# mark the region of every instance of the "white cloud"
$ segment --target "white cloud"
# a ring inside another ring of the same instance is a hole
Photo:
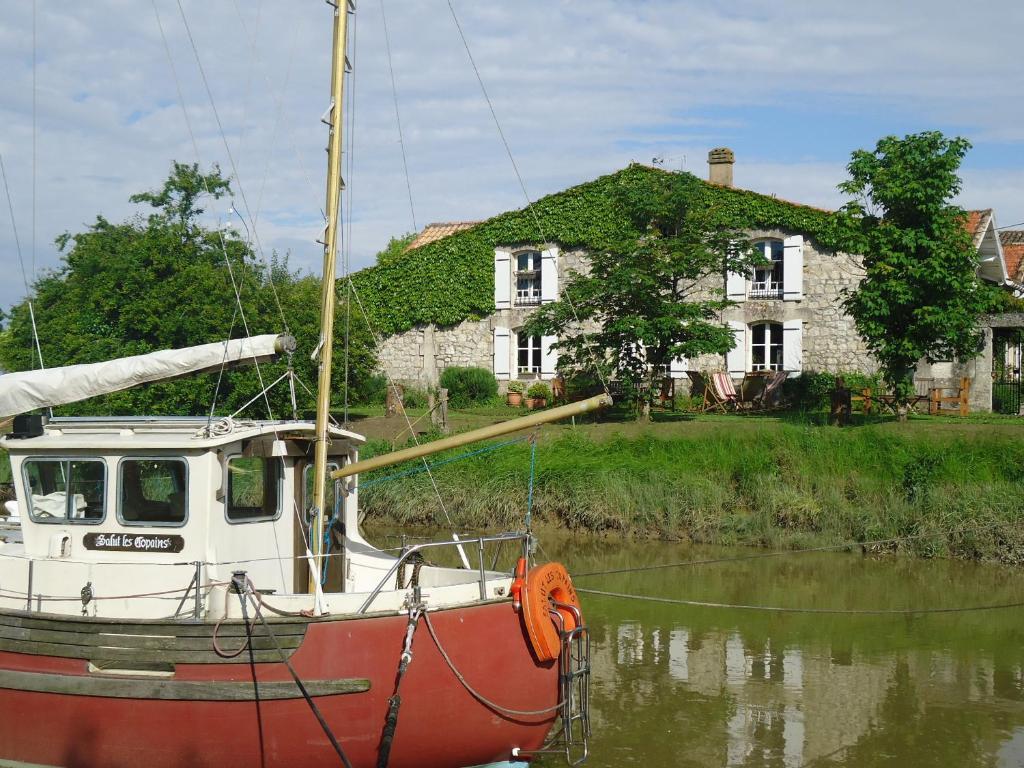
[[[788,104],[824,118],[835,109],[891,115],[895,133],[906,120],[968,135],[976,143],[1001,142],[1022,158],[1024,71],[1014,57],[1024,8],[1006,0],[979,8],[944,0],[926,5],[865,0],[856,4],[785,2],[772,3],[657,0],[624,4],[610,0],[526,0],[515,4],[456,1],[460,19],[531,195],[536,197],[659,154],[703,175],[707,148],[739,140],[737,184],[828,208],[842,202],[835,190],[850,150],[809,118],[794,123],[786,140],[802,150],[782,158],[777,136],[757,140],[757,109],[786,110]],[[195,159],[150,3],[94,0],[87,4],[38,3],[38,133],[36,255],[39,268],[58,264],[51,242],[60,231],[78,231],[98,213],[115,220],[130,215],[129,194],[160,185],[172,161]],[[317,269],[326,133],[319,120],[327,103],[330,15],[326,4],[231,0],[183,1],[250,207],[260,209],[258,231],[266,249],[291,250],[293,265]],[[524,202],[444,2],[386,1],[417,222],[483,218]],[[348,180],[353,197],[353,265],[366,265],[391,236],[412,229],[383,44],[380,2],[360,0],[355,85],[355,174]],[[31,259],[32,105],[32,3],[7,1],[0,39],[3,70],[0,149],[8,166],[23,249]],[[231,168],[174,1],[157,0],[203,160]],[[1024,220],[1024,191],[1019,160],[1000,168],[974,167],[968,157],[963,200],[972,207],[995,207],[1001,224]],[[0,266],[10,278],[0,284],[0,307],[23,296],[10,227],[0,205]],[[856,138],[861,147],[878,137]]]

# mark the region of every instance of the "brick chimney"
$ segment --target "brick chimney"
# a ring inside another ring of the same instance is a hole
[[[735,159],[733,151],[729,148],[721,147],[710,150],[708,156],[709,174],[708,179],[711,183],[729,187],[733,187],[733,167]]]

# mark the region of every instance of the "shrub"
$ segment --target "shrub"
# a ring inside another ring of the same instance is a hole
[[[440,378],[440,386],[448,390],[449,404],[455,408],[461,408],[476,404],[483,404],[494,399],[497,395],[497,383],[492,373],[486,369],[477,367],[452,367],[445,369]]]
[[[870,376],[859,373],[842,373],[836,374],[824,372],[804,372],[798,376],[787,379],[783,384],[783,397],[796,410],[816,411],[829,408],[831,395],[836,385],[836,378],[843,377],[846,388],[856,393],[867,386],[877,390],[882,383],[879,375]]]
[[[417,409],[427,407],[428,401],[428,394],[425,390],[413,387],[405,387],[402,398],[403,406],[407,409]]]
[[[361,404],[383,404],[386,398],[387,378],[382,374],[375,374],[362,378],[357,378],[352,382],[349,389],[351,402]]]
[[[517,393],[522,394],[525,390],[525,386],[523,382],[519,380],[510,380],[507,387],[507,392],[512,393]]]
[[[551,400],[551,389],[545,384],[539,381],[532,384],[527,391],[527,397],[534,399],[538,399]]]

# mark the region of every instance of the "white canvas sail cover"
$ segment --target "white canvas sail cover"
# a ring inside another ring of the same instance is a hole
[[[61,405],[126,389],[140,384],[170,379],[219,368],[223,365],[243,364],[266,360],[278,354],[295,350],[295,340],[290,335],[264,335],[173,350],[165,350],[102,362],[0,375],[0,419],[41,408]]]

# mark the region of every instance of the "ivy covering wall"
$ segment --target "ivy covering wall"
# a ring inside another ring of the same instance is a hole
[[[352,275],[354,283],[375,331],[389,336],[428,322],[447,327],[468,319],[480,319],[494,313],[494,247],[553,243],[564,249],[601,250],[637,234],[617,203],[616,188],[648,184],[655,180],[680,185],[698,207],[709,209],[726,226],[744,229],[778,229],[802,233],[828,249],[834,240],[832,214],[745,190],[713,185],[689,173],[675,173],[634,164],[620,171],[539,199],[531,208],[508,212]]]

